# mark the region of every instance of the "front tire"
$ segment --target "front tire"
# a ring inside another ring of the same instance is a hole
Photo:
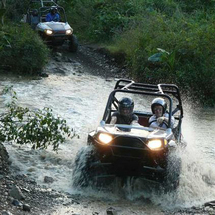
[[[78,51],[78,47],[79,45],[77,37],[74,35],[72,35],[69,40],[69,50],[72,52],[77,52]]]
[[[88,147],[83,147],[77,154],[74,164],[73,175],[72,173],[73,179],[73,186],[76,187],[98,186],[102,185],[101,184],[98,176],[104,174],[105,174],[105,170],[102,166],[99,160],[99,158],[96,149],[92,146],[86,146]]]
[[[168,159],[167,168],[165,177],[164,186],[165,191],[173,191],[177,189],[179,185],[180,174],[181,170],[181,158],[179,158],[174,152],[173,154],[169,154]]]

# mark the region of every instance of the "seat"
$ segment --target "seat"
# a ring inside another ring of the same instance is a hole
[[[143,126],[146,127],[150,126],[149,125],[148,120],[149,122],[149,117],[143,116],[138,116],[139,118],[138,123]]]

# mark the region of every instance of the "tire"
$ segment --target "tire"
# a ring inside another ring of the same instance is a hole
[[[95,148],[91,146],[86,146],[88,147],[83,147],[77,154],[74,164],[72,176],[73,176],[73,187],[77,187],[100,186],[102,185],[101,180],[99,180],[97,176],[102,175],[100,174],[105,174],[105,170],[100,164],[99,158]]]
[[[167,192],[173,191],[177,189],[179,185],[180,174],[181,170],[181,158],[179,158],[175,153],[171,154],[173,155],[169,154],[168,159],[167,168],[166,173],[164,179],[164,190]]]
[[[77,52],[78,51],[78,47],[79,45],[77,37],[74,35],[72,35],[69,40],[69,50],[72,52]]]

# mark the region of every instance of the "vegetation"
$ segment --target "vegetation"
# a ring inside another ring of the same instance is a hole
[[[45,44],[42,41],[37,34],[34,33],[28,25],[24,24],[18,24],[12,23],[14,24],[8,24],[3,26],[0,31],[0,55],[1,63],[0,70],[11,71],[15,73],[22,73],[34,75],[41,71],[44,66],[47,62],[49,51]]]
[[[17,73],[22,73],[34,75],[41,71],[48,59],[49,51],[37,34],[33,32],[29,26],[20,22],[23,13],[27,12],[27,7],[29,0],[20,1],[18,0],[5,0],[0,3],[0,56],[1,62],[0,67],[0,71],[8,72],[9,71]],[[16,92],[13,91],[12,87],[8,87],[3,90],[3,94],[10,94],[12,100],[7,106],[5,112],[0,114],[0,142],[14,142],[20,144],[31,144],[33,148],[45,149],[51,145],[54,151],[57,151],[60,144],[64,142],[67,137],[73,138],[76,134],[67,125],[65,120],[54,116],[51,109],[45,108],[42,110],[31,110],[17,105],[17,101]]]
[[[4,4],[0,5],[0,16],[1,20],[0,31],[0,60],[1,58],[0,70],[6,72],[11,71],[15,73],[23,74],[27,74],[34,75],[40,73],[42,69],[47,62],[49,54],[49,50],[39,37],[28,25],[19,23],[22,17],[22,14],[26,13],[27,8],[29,0],[20,1],[16,0],[6,0]]]
[[[185,93],[191,93],[191,97],[207,105],[215,105],[215,61],[213,60],[215,56],[215,12],[215,1],[203,0],[192,1],[188,0],[123,0],[59,0],[59,3],[65,6],[74,29],[83,40],[94,42],[102,44],[114,55],[118,54],[125,57],[125,63],[130,69],[131,73],[131,77],[139,81],[154,83],[165,82],[178,84]]]
[[[17,105],[17,100],[16,93],[17,92],[13,91],[12,87],[8,87],[3,90],[3,94],[9,94],[12,98],[7,107],[7,111],[6,111],[0,115],[0,141],[2,142],[6,141],[10,142],[14,142],[20,144],[31,144],[33,148],[46,149],[49,145],[53,146],[53,150],[56,151],[58,150],[59,144],[63,143],[67,137],[73,138],[76,135],[73,130],[70,130],[66,123],[66,120],[54,116],[51,109],[45,108],[42,110],[31,110]]]
[[[78,34],[79,40],[103,44],[113,55],[123,56],[124,62],[130,70],[130,74],[133,79],[140,81],[154,83],[164,82],[177,84],[186,93],[191,93],[192,98],[196,99],[204,104],[211,105],[215,105],[215,63],[214,59],[215,51],[215,12],[215,1],[207,0],[198,0],[194,1],[188,0],[72,0],[58,0],[59,4],[65,7],[68,19],[74,29],[74,33]],[[0,5],[0,16],[2,25],[0,27],[0,35],[1,63],[0,70],[6,68],[14,71],[34,74],[37,71],[41,70],[45,64],[48,56],[48,51],[37,36],[27,26],[13,23],[21,19],[22,15],[27,9],[29,0],[4,0],[5,4]],[[23,60],[19,62],[13,62],[18,57],[22,56]],[[8,60],[8,56],[14,57]]]

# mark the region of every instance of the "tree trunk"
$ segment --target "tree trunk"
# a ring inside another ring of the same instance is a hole
[[[1,24],[4,25],[4,16],[6,8],[6,0],[0,0],[0,10]]]

